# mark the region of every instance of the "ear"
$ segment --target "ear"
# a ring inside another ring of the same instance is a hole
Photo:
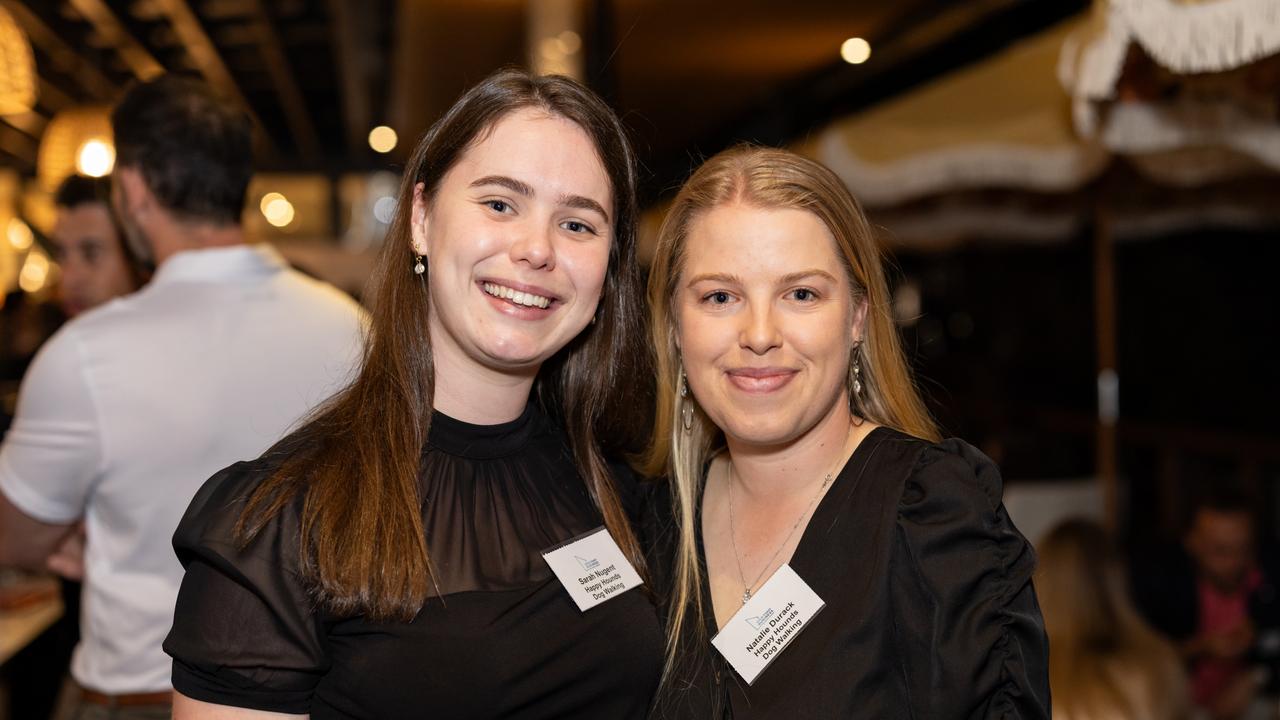
[[[124,166],[115,168],[113,175],[123,191],[122,195],[118,201],[127,215],[137,220],[143,220],[147,214],[156,206],[156,200],[146,183],[139,169],[131,166]]]
[[[851,324],[851,339],[854,344],[865,341],[865,324],[868,305],[867,300],[864,296],[858,302],[854,309],[853,316],[853,321]]]
[[[424,197],[425,183],[418,183],[414,189],[413,199],[410,222],[411,238],[411,244],[414,252],[424,257],[429,257],[429,247],[427,241],[428,235],[427,231],[429,218],[429,201]]]

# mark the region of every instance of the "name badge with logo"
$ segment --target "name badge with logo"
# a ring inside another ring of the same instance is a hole
[[[567,541],[543,553],[543,557],[582,612],[644,583],[604,526],[575,538]]]
[[[782,565],[728,622],[712,640],[713,645],[747,683],[751,684],[768,665],[782,653],[826,604],[788,565]]]

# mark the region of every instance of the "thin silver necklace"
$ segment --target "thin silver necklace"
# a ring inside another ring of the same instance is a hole
[[[728,485],[731,546],[733,551],[743,589],[742,600],[743,606],[752,596],[752,590],[764,576],[800,526],[809,515],[827,487],[832,482],[836,468],[842,459],[853,429],[851,424],[843,445],[831,469],[825,476],[821,484],[808,505],[760,572],[751,583],[747,583],[741,560],[741,555],[736,545],[736,525],[733,500],[734,472],[732,461],[728,463]]]

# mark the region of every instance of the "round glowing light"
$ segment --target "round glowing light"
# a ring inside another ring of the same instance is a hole
[[[368,136],[368,141],[371,148],[377,152],[382,153],[387,153],[396,147],[398,140],[397,133],[390,127],[384,125],[375,127],[371,130]]]
[[[283,196],[278,196],[267,203],[263,209],[263,213],[268,222],[275,227],[282,228],[288,226],[293,220],[295,216],[295,210],[293,205]]]
[[[542,39],[539,45],[540,53],[544,60],[552,61],[560,59],[565,54],[561,48],[561,44],[558,38],[551,37]]]
[[[262,213],[266,215],[268,211],[267,209],[270,205],[278,200],[287,200],[281,193],[275,192],[266,193],[261,199],[259,206]]]
[[[76,156],[76,168],[79,173],[92,177],[102,177],[110,173],[114,165],[115,153],[113,146],[108,142],[97,138],[88,140],[81,145]]]
[[[24,292],[35,293],[43,288],[49,273],[49,259],[41,252],[32,252],[27,256],[19,275],[19,286]]]
[[[841,47],[841,56],[847,63],[854,64],[861,64],[867,61],[871,54],[871,46],[867,40],[860,38],[850,38],[843,43]]]
[[[18,218],[11,218],[8,223],[6,229],[6,234],[9,244],[18,252],[24,251],[31,247],[34,241],[33,233],[27,224]]]
[[[381,223],[386,224],[390,224],[394,216],[397,204],[395,198],[388,196],[382,196],[374,203],[373,210],[374,217]]]
[[[570,30],[566,30],[558,35],[555,40],[556,47],[563,55],[574,55],[581,47],[581,38],[577,33]]]

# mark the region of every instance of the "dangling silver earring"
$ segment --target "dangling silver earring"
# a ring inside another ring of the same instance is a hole
[[[684,432],[687,434],[691,433],[694,412],[693,407],[693,401],[688,397],[689,393],[686,375],[681,366],[680,373],[679,404]]]
[[[863,390],[863,385],[861,380],[860,355],[861,342],[854,346],[853,354],[853,358],[851,370],[852,374],[852,390],[855,397],[860,397]]]
[[[416,263],[413,267],[414,273],[418,275],[422,275],[426,269],[422,255],[418,254],[414,257],[416,257]]]

